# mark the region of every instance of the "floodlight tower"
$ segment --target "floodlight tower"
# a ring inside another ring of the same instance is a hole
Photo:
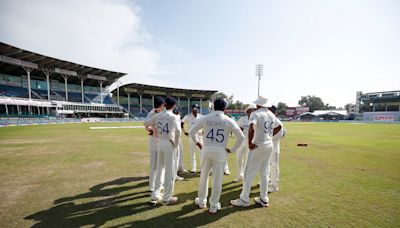
[[[260,85],[261,77],[263,74],[263,65],[261,64],[257,64],[256,66],[256,70],[255,74],[258,78],[258,96],[260,96]]]

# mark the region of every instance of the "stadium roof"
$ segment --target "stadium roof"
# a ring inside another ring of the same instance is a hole
[[[347,110],[315,110],[315,111],[311,113],[312,112],[306,112],[301,114],[300,116],[309,115],[317,116],[326,115],[348,115]]]
[[[140,92],[144,94],[155,95],[161,95],[181,97],[190,97],[209,98],[209,97],[219,91],[214,90],[199,90],[189,89],[175,88],[158,86],[141,84],[137,83],[131,83],[120,87],[120,93],[122,94]],[[114,92],[116,91],[115,89]]]
[[[67,80],[71,83],[79,83],[80,80],[77,76],[88,76],[90,80],[85,81],[85,84],[96,84],[98,79],[105,80],[103,84],[105,86],[113,83],[117,79],[127,74],[123,73],[106,70],[88,66],[47,56],[23,49],[1,42],[0,43],[0,73],[15,75],[17,76],[22,75],[26,75],[26,71],[22,67],[31,67],[34,69],[31,74],[33,76],[45,76],[43,72],[44,69],[54,72],[51,76],[51,78],[59,79],[61,72],[77,72],[70,75],[77,75],[75,77],[71,77]]]

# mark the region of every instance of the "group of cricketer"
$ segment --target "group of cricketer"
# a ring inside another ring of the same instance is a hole
[[[228,153],[236,153],[237,175],[233,182],[243,181],[242,190],[238,199],[231,200],[231,204],[238,207],[250,207],[250,194],[252,181],[258,173],[260,180],[260,196],[255,198],[255,202],[263,207],[269,207],[268,193],[278,191],[279,177],[279,141],[285,134],[282,123],[276,116],[276,110],[275,106],[269,107],[267,98],[260,96],[245,108],[246,115],[240,118],[238,123],[224,113],[228,105],[225,99],[215,99],[212,113],[203,116],[200,114],[198,105],[194,104],[190,113],[182,119],[174,97],[164,99],[160,97],[154,97],[154,108],[143,121],[149,136],[150,169],[149,178],[149,186],[151,193],[151,203],[156,204],[170,205],[178,203],[178,197],[173,196],[175,181],[184,180],[177,174],[187,172],[183,165],[183,154],[182,133],[189,136],[189,146],[191,166],[190,172],[195,173],[197,169],[196,164],[196,153],[200,159],[200,178],[197,196],[194,201],[199,208],[207,208],[208,188],[210,174],[213,178],[212,192],[209,201],[209,213],[214,214],[221,209],[220,198],[222,187],[223,175],[230,175],[227,159]],[[228,149],[228,143],[231,133],[235,136],[234,146]],[[185,131],[186,124],[189,131]]]

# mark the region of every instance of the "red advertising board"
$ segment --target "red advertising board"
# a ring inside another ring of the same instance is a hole
[[[302,107],[289,107],[286,109],[286,113],[285,113],[287,117],[292,117],[297,116],[301,114],[309,111],[309,107],[304,107],[300,106]]]
[[[389,122],[394,121],[394,115],[374,115],[374,119],[373,119],[374,121]]]

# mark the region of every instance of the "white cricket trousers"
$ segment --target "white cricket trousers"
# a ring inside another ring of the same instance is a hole
[[[164,194],[162,200],[167,202],[171,198],[173,193],[176,174],[176,149],[173,145],[169,140],[159,140],[158,143],[157,169],[156,173],[155,182],[155,189],[152,193],[151,197],[154,199],[159,197],[162,183],[164,183]],[[165,170],[164,179],[162,176],[162,171]]]
[[[244,175],[244,172],[246,165],[248,157],[249,150],[248,145],[248,140],[246,136],[245,139],[236,153],[236,158],[237,172],[237,178],[243,179]]]
[[[244,175],[244,179],[242,189],[240,196],[241,200],[245,202],[250,203],[249,197],[252,185],[252,181],[257,173],[258,171],[260,175],[260,195],[261,199],[265,202],[269,202],[268,193],[268,175],[270,159],[272,152],[273,147],[272,142],[268,144],[263,144],[257,145],[258,147],[254,149],[249,151],[249,153]]]
[[[154,136],[149,136],[148,142],[148,146],[150,158],[150,162],[149,181],[149,187],[150,191],[154,191],[155,183],[155,178],[157,166],[157,141]]]
[[[227,161],[218,161],[211,158],[205,152],[204,154],[203,163],[201,171],[199,186],[198,191],[198,195],[199,201],[205,204],[207,203],[208,191],[208,183],[210,171],[213,170],[213,174],[212,176],[213,180],[212,191],[210,199],[210,207],[217,207],[219,202],[222,189],[222,182],[224,174],[224,168]],[[219,153],[226,153],[224,148],[213,147],[212,150],[220,150]]]
[[[181,140],[178,147],[177,148],[177,170],[182,171],[184,170],[183,159],[183,145],[182,140]]]
[[[200,156],[200,166],[201,166],[203,162],[202,161],[202,157],[203,157],[200,150],[196,145],[191,138],[190,136],[189,138],[189,149],[191,157],[191,170],[196,171],[196,152],[198,152]]]
[[[272,190],[277,191],[279,187],[279,165],[280,143],[280,139],[276,139],[278,140],[273,140],[273,151],[271,156],[270,167],[270,179],[269,186]]]

